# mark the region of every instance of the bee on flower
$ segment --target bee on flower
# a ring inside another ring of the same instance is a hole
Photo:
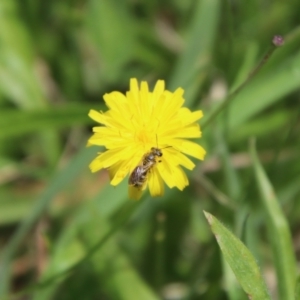
[[[88,141],[88,145],[104,146],[107,150],[100,154],[91,162],[90,167],[92,173],[105,168],[109,171],[112,186],[118,185],[123,179],[129,175],[129,197],[133,199],[139,199],[148,186],[151,196],[161,196],[164,192],[164,181],[169,188],[177,187],[181,191],[189,184],[188,179],[182,167],[192,170],[196,165],[185,155],[192,156],[203,161],[206,152],[199,144],[185,139],[197,138],[202,137],[198,121],[203,115],[201,110],[193,112],[184,107],[183,89],[179,88],[173,93],[165,89],[165,84],[163,80],[157,81],[153,91],[149,91],[147,82],[142,82],[139,88],[137,79],[130,79],[130,89],[125,95],[115,91],[104,95],[105,102],[109,109],[105,113],[91,110],[88,115],[102,126],[93,127],[93,134]]]

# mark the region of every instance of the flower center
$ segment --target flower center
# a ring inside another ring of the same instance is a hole
[[[136,137],[136,141],[142,145],[145,149],[146,150],[147,150],[156,145],[154,141],[154,143],[153,145],[153,141],[157,140],[156,139],[156,134],[147,130],[148,129],[144,128],[137,132]]]

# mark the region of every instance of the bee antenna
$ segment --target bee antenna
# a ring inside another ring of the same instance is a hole
[[[156,133],[156,139],[157,149],[159,149],[158,146],[158,138]],[[160,149],[160,150],[168,148],[171,148],[173,146],[167,146],[165,147]]]

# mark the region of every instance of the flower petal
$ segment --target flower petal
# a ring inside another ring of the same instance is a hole
[[[128,189],[128,194],[129,198],[135,200],[139,200],[141,198],[143,191],[143,189],[139,189],[133,186],[129,186]]]
[[[117,119],[113,118],[109,115],[109,111],[105,113],[96,111],[97,110],[90,110],[89,114],[88,114],[90,118],[91,118],[97,122],[106,126],[111,127],[117,127],[117,129],[120,125],[120,124]]]
[[[154,88],[151,99],[152,99],[152,105],[153,109],[154,109],[160,105],[159,101],[163,93],[165,88],[165,84],[164,80],[158,80]]]
[[[148,86],[147,82],[142,81],[144,82],[141,83],[140,98],[140,105],[142,117],[145,123],[148,123],[149,121],[150,115],[152,111],[152,107],[150,101],[150,95]]]
[[[190,170],[192,170],[195,166],[195,165],[188,157],[177,150],[172,148],[171,148],[167,150],[169,151],[165,151],[164,158],[166,160],[172,165],[176,166],[181,165]]]
[[[180,166],[177,167],[172,169],[173,178],[175,182],[176,187],[180,190],[182,191],[189,183],[188,179],[185,173]]]
[[[120,132],[116,132],[116,130],[114,129],[109,128],[105,127],[95,127],[94,130],[96,131],[88,141],[89,145],[90,144],[101,146],[105,146],[107,149],[118,148],[123,148],[127,147],[131,149],[132,148],[134,147],[134,143],[132,141],[132,134],[130,137],[130,133],[126,132],[127,131]]]
[[[187,186],[189,183],[185,173],[180,166],[169,165],[166,161],[163,161],[162,163],[158,165],[159,172],[163,179],[169,187],[170,188],[172,188],[176,186],[178,189],[183,190],[185,186]]]
[[[161,196],[164,194],[164,184],[162,179],[156,167],[154,167],[150,172],[148,176],[149,176],[148,178],[149,190],[152,197]]]
[[[131,167],[131,162],[130,160],[126,160],[114,165],[109,168],[109,172],[111,177],[111,185],[115,186],[119,184],[128,174]]]
[[[97,163],[91,163],[90,166],[91,171],[94,172],[103,168],[107,168],[110,167],[120,161],[120,157],[121,157],[125,160],[132,156],[132,152],[127,148],[116,148],[114,149],[110,149],[100,154],[97,158]]]
[[[203,160],[205,156],[206,152],[202,147],[194,142],[192,142],[187,140],[179,139],[169,139],[171,140],[167,140],[169,145],[182,152],[201,160]]]
[[[170,166],[166,160],[163,160],[162,163],[158,164],[157,168],[163,180],[167,185],[169,188],[173,188],[175,185],[175,183],[172,176],[172,172]]]
[[[104,94],[103,98],[106,104],[111,110],[116,111],[122,112],[125,109],[127,109],[127,98],[122,93],[118,92],[115,91],[110,93]]]
[[[188,108],[182,107],[178,112],[178,116],[181,120],[184,125],[188,125],[193,123],[197,121],[203,117],[203,112],[200,110],[193,112],[191,112]]]
[[[95,158],[90,164],[89,167],[91,171],[92,173],[93,171],[93,173],[98,171],[102,169],[103,168],[102,163],[100,157],[101,154]]]
[[[196,123],[193,124],[186,127],[181,126],[181,124],[176,123],[174,124],[169,124],[169,126],[160,131],[160,136],[170,138],[194,138],[201,137],[201,133],[199,127],[200,126]]]

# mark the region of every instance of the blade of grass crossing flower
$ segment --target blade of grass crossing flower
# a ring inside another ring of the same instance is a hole
[[[296,262],[292,245],[292,240],[289,228],[288,223],[282,211],[273,188],[261,164],[260,163],[255,149],[254,142],[252,142],[250,148],[251,155],[257,184],[259,188],[262,202],[263,203],[268,220],[267,224],[269,233],[268,233],[272,248],[277,276],[277,283],[280,299],[285,300],[293,300],[294,296],[296,276]]]
[[[271,299],[268,293],[267,288],[255,259],[251,253],[244,244],[227,229],[213,216],[205,211],[204,213],[211,227],[212,231],[215,236],[218,243],[226,261],[232,269],[238,281],[248,296],[249,299],[256,300],[266,300]]]

